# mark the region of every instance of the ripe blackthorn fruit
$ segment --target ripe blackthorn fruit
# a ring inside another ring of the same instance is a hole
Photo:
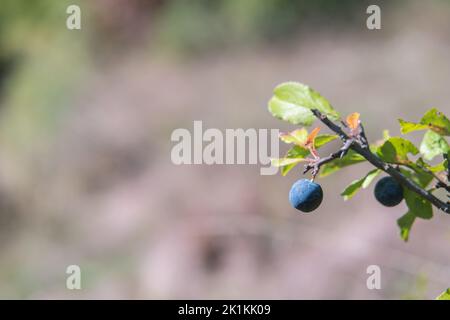
[[[310,212],[316,209],[321,203],[323,199],[323,193],[322,189],[320,185],[307,179],[300,179],[293,184],[290,190],[289,195],[289,200],[291,205],[295,208],[303,212]]]
[[[403,199],[403,189],[401,185],[392,177],[388,176],[383,178],[378,181],[375,187],[374,192],[375,198],[383,205],[388,207],[392,207],[398,205]]]

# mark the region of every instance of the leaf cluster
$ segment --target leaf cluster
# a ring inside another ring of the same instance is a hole
[[[417,123],[398,119],[402,136],[391,137],[388,132],[384,130],[382,139],[368,146],[371,152],[385,163],[396,166],[403,175],[428,192],[434,192],[440,187],[448,186],[450,148],[446,139],[450,134],[450,120],[439,109],[431,108]],[[291,132],[281,134],[280,139],[291,146],[283,158],[271,160],[273,165],[281,168],[281,174],[285,175],[300,163],[314,161],[320,158],[316,150],[340,137],[333,134],[317,134],[318,128],[312,130],[310,134],[305,127],[311,126],[317,118],[313,111],[317,110],[333,122],[339,122],[343,124],[349,136],[362,135],[357,129],[360,123],[359,114],[355,113],[349,115],[344,122],[340,115],[333,107],[330,102],[319,93],[308,86],[297,82],[287,82],[279,85],[274,89],[274,93],[268,104],[268,109],[274,117],[302,127]],[[433,215],[433,208],[430,202],[408,188],[404,188],[404,196],[408,211],[397,220],[401,237],[404,241],[408,240],[411,229],[416,219],[431,219]],[[349,149],[344,156],[332,160],[324,164],[321,168],[319,177],[325,177],[343,168],[368,161],[364,157],[353,149]],[[361,178],[351,182],[341,193],[345,201],[356,195],[359,190],[367,188],[383,170],[377,168],[370,171]],[[418,147],[403,135],[420,130],[425,131],[421,142]],[[440,163],[433,165],[429,162],[439,157]],[[436,184],[432,185],[433,180]]]

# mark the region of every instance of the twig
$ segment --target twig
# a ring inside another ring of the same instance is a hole
[[[322,158],[314,159],[312,161],[305,165],[305,170],[304,168],[303,175],[312,169],[311,173],[312,173],[313,180],[314,180],[319,171],[321,166],[335,159],[340,158],[341,158],[346,155],[346,154],[350,148],[354,140],[352,139],[348,139],[344,144],[339,151],[336,152],[331,154],[327,157]]]
[[[364,128],[361,122],[359,123],[360,131],[360,138],[362,147],[367,148],[369,148],[369,145],[368,140],[366,136]]]
[[[305,169],[305,173],[311,169],[319,169],[321,165],[334,159],[338,156],[332,157],[336,154],[342,154],[342,151],[349,141],[351,142],[345,152],[351,149],[365,158],[369,162],[377,168],[384,171],[395,179],[404,186],[427,200],[440,210],[450,214],[450,203],[446,203],[442,201],[429,192],[418,185],[412,180],[404,175],[392,165],[384,162],[377,156],[371,152],[367,146],[363,146],[363,142],[367,140],[364,131],[362,130],[363,135],[363,140],[357,141],[352,139],[343,131],[341,127],[330,120],[327,116],[322,114],[316,109],[311,112],[330,129],[338,135],[344,143],[344,146],[337,152],[312,164],[312,168],[310,168],[308,164]]]

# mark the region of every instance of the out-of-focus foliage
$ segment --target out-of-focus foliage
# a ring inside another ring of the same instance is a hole
[[[41,0],[37,1],[15,0],[3,0],[0,7],[0,51],[2,55],[14,53],[18,50],[31,49],[38,44],[45,35],[52,36],[56,33],[61,33],[63,28],[60,27],[60,22],[65,20],[65,10],[68,5],[79,1],[65,1]]]
[[[334,23],[348,23],[355,18],[354,8],[363,6],[362,1],[354,0],[335,1],[331,0],[320,0],[316,1],[300,0],[295,1],[289,0],[221,0],[211,1],[207,0],[189,1],[172,0],[164,2],[158,25],[160,41],[178,52],[196,52],[213,47],[222,47],[226,45],[240,43],[254,43],[261,40],[285,40],[297,32],[298,28],[308,22],[313,22],[317,25],[327,25],[329,19],[333,19]]]
[[[3,95],[0,91],[0,99],[4,104],[0,120],[1,140],[11,146],[29,148],[31,144],[36,143],[40,137],[45,138],[47,131],[53,129],[60,114],[68,106],[64,101],[72,91],[71,86],[75,83],[82,69],[86,67],[84,33],[71,33],[71,37],[67,37],[69,31],[65,28],[66,9],[69,4],[76,4],[80,1],[62,1],[42,0],[38,1],[6,0],[0,4],[0,69],[5,69]]]

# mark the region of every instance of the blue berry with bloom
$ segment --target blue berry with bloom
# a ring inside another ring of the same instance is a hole
[[[323,199],[323,193],[322,189],[320,185],[314,182],[307,179],[300,179],[293,184],[289,193],[289,200],[291,205],[295,208],[303,212],[310,212],[316,209],[321,203]]]
[[[388,207],[392,207],[397,205],[404,199],[403,193],[403,189],[401,185],[392,177],[388,176],[383,178],[378,181],[375,187],[374,192],[375,198],[383,205]]]

